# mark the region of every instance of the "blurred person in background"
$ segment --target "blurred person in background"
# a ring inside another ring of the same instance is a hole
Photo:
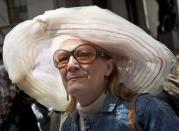
[[[24,93],[18,89],[16,85],[12,83],[8,76],[8,74],[5,69],[3,65],[1,65],[0,68],[0,131],[39,131],[39,129],[37,125],[37,120],[31,108],[31,104],[33,100]]]
[[[162,84],[162,86],[164,90],[163,92],[158,95],[158,97],[165,101],[165,102],[169,103],[179,117],[179,55],[177,55],[176,58],[176,62],[173,68],[172,69],[170,74],[169,74],[164,82],[164,84]]]

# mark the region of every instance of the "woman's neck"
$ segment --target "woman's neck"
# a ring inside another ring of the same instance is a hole
[[[87,106],[91,104],[98,99],[99,95],[100,97],[102,93],[103,95],[104,91],[100,91],[102,92],[97,93],[99,94],[95,93],[91,93],[87,92],[86,94],[78,95],[76,98],[79,104],[83,107]]]
[[[96,99],[94,99],[96,100],[86,106],[83,106],[79,103],[77,103],[77,109],[81,117],[82,116],[95,114],[102,108],[104,100],[105,100],[106,94],[104,92]]]

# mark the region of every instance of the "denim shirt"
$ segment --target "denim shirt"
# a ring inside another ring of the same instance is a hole
[[[137,120],[140,127],[141,127],[142,131],[179,131],[179,119],[175,114],[173,110],[169,107],[169,105],[148,94],[144,94],[146,95],[142,95],[137,98],[136,107]],[[127,101],[121,100],[120,100],[115,97],[109,92],[104,102],[104,104],[102,110],[98,113],[94,115],[90,115],[85,117],[84,120],[85,127],[85,131],[132,131],[130,127],[129,128],[128,117],[128,107],[129,103]],[[75,111],[74,114],[66,119],[62,126],[61,131],[80,131],[79,124],[79,115],[77,111]]]

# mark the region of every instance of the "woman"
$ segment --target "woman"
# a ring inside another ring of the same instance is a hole
[[[169,130],[176,131],[179,129],[179,121],[175,114],[168,105],[160,101],[151,95],[146,94],[136,97],[141,93],[150,93],[155,95],[162,91],[161,85],[175,61],[174,55],[162,44],[154,39],[139,28],[117,15],[107,10],[94,6],[87,7],[61,8],[56,10],[48,11],[32,20],[24,22],[15,27],[6,37],[3,49],[3,59],[9,74],[12,81],[18,84],[23,90],[41,103],[58,111],[65,111],[67,115],[61,122],[60,130],[65,131],[90,130],[94,131],[101,130],[117,130],[128,131],[132,129],[141,129],[145,131],[152,131],[156,130],[165,131]]]
[[[72,38],[64,41],[60,46],[58,50],[54,54],[54,65],[58,68],[63,80],[64,86],[67,92],[72,97],[71,102],[69,106],[66,111],[70,115],[65,121],[62,127],[62,131],[66,131],[75,130],[75,131],[82,130],[82,131],[87,129],[95,131],[98,130],[112,130],[114,131],[121,130],[125,131],[130,130],[128,119],[129,105],[130,101],[135,94],[130,90],[123,85],[117,82],[119,75],[116,67],[112,58],[101,48],[93,44],[76,38]],[[140,128],[145,131],[164,130],[178,130],[179,128],[178,124],[179,120],[174,113],[170,107],[166,104],[149,95],[145,95],[141,96],[137,99],[136,106],[137,122]],[[155,121],[161,119],[161,120],[157,122]]]

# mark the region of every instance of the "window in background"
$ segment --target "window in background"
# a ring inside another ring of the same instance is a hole
[[[27,5],[26,0],[6,0],[8,9],[9,21],[10,24],[13,24],[18,23],[28,18],[27,9]]]

